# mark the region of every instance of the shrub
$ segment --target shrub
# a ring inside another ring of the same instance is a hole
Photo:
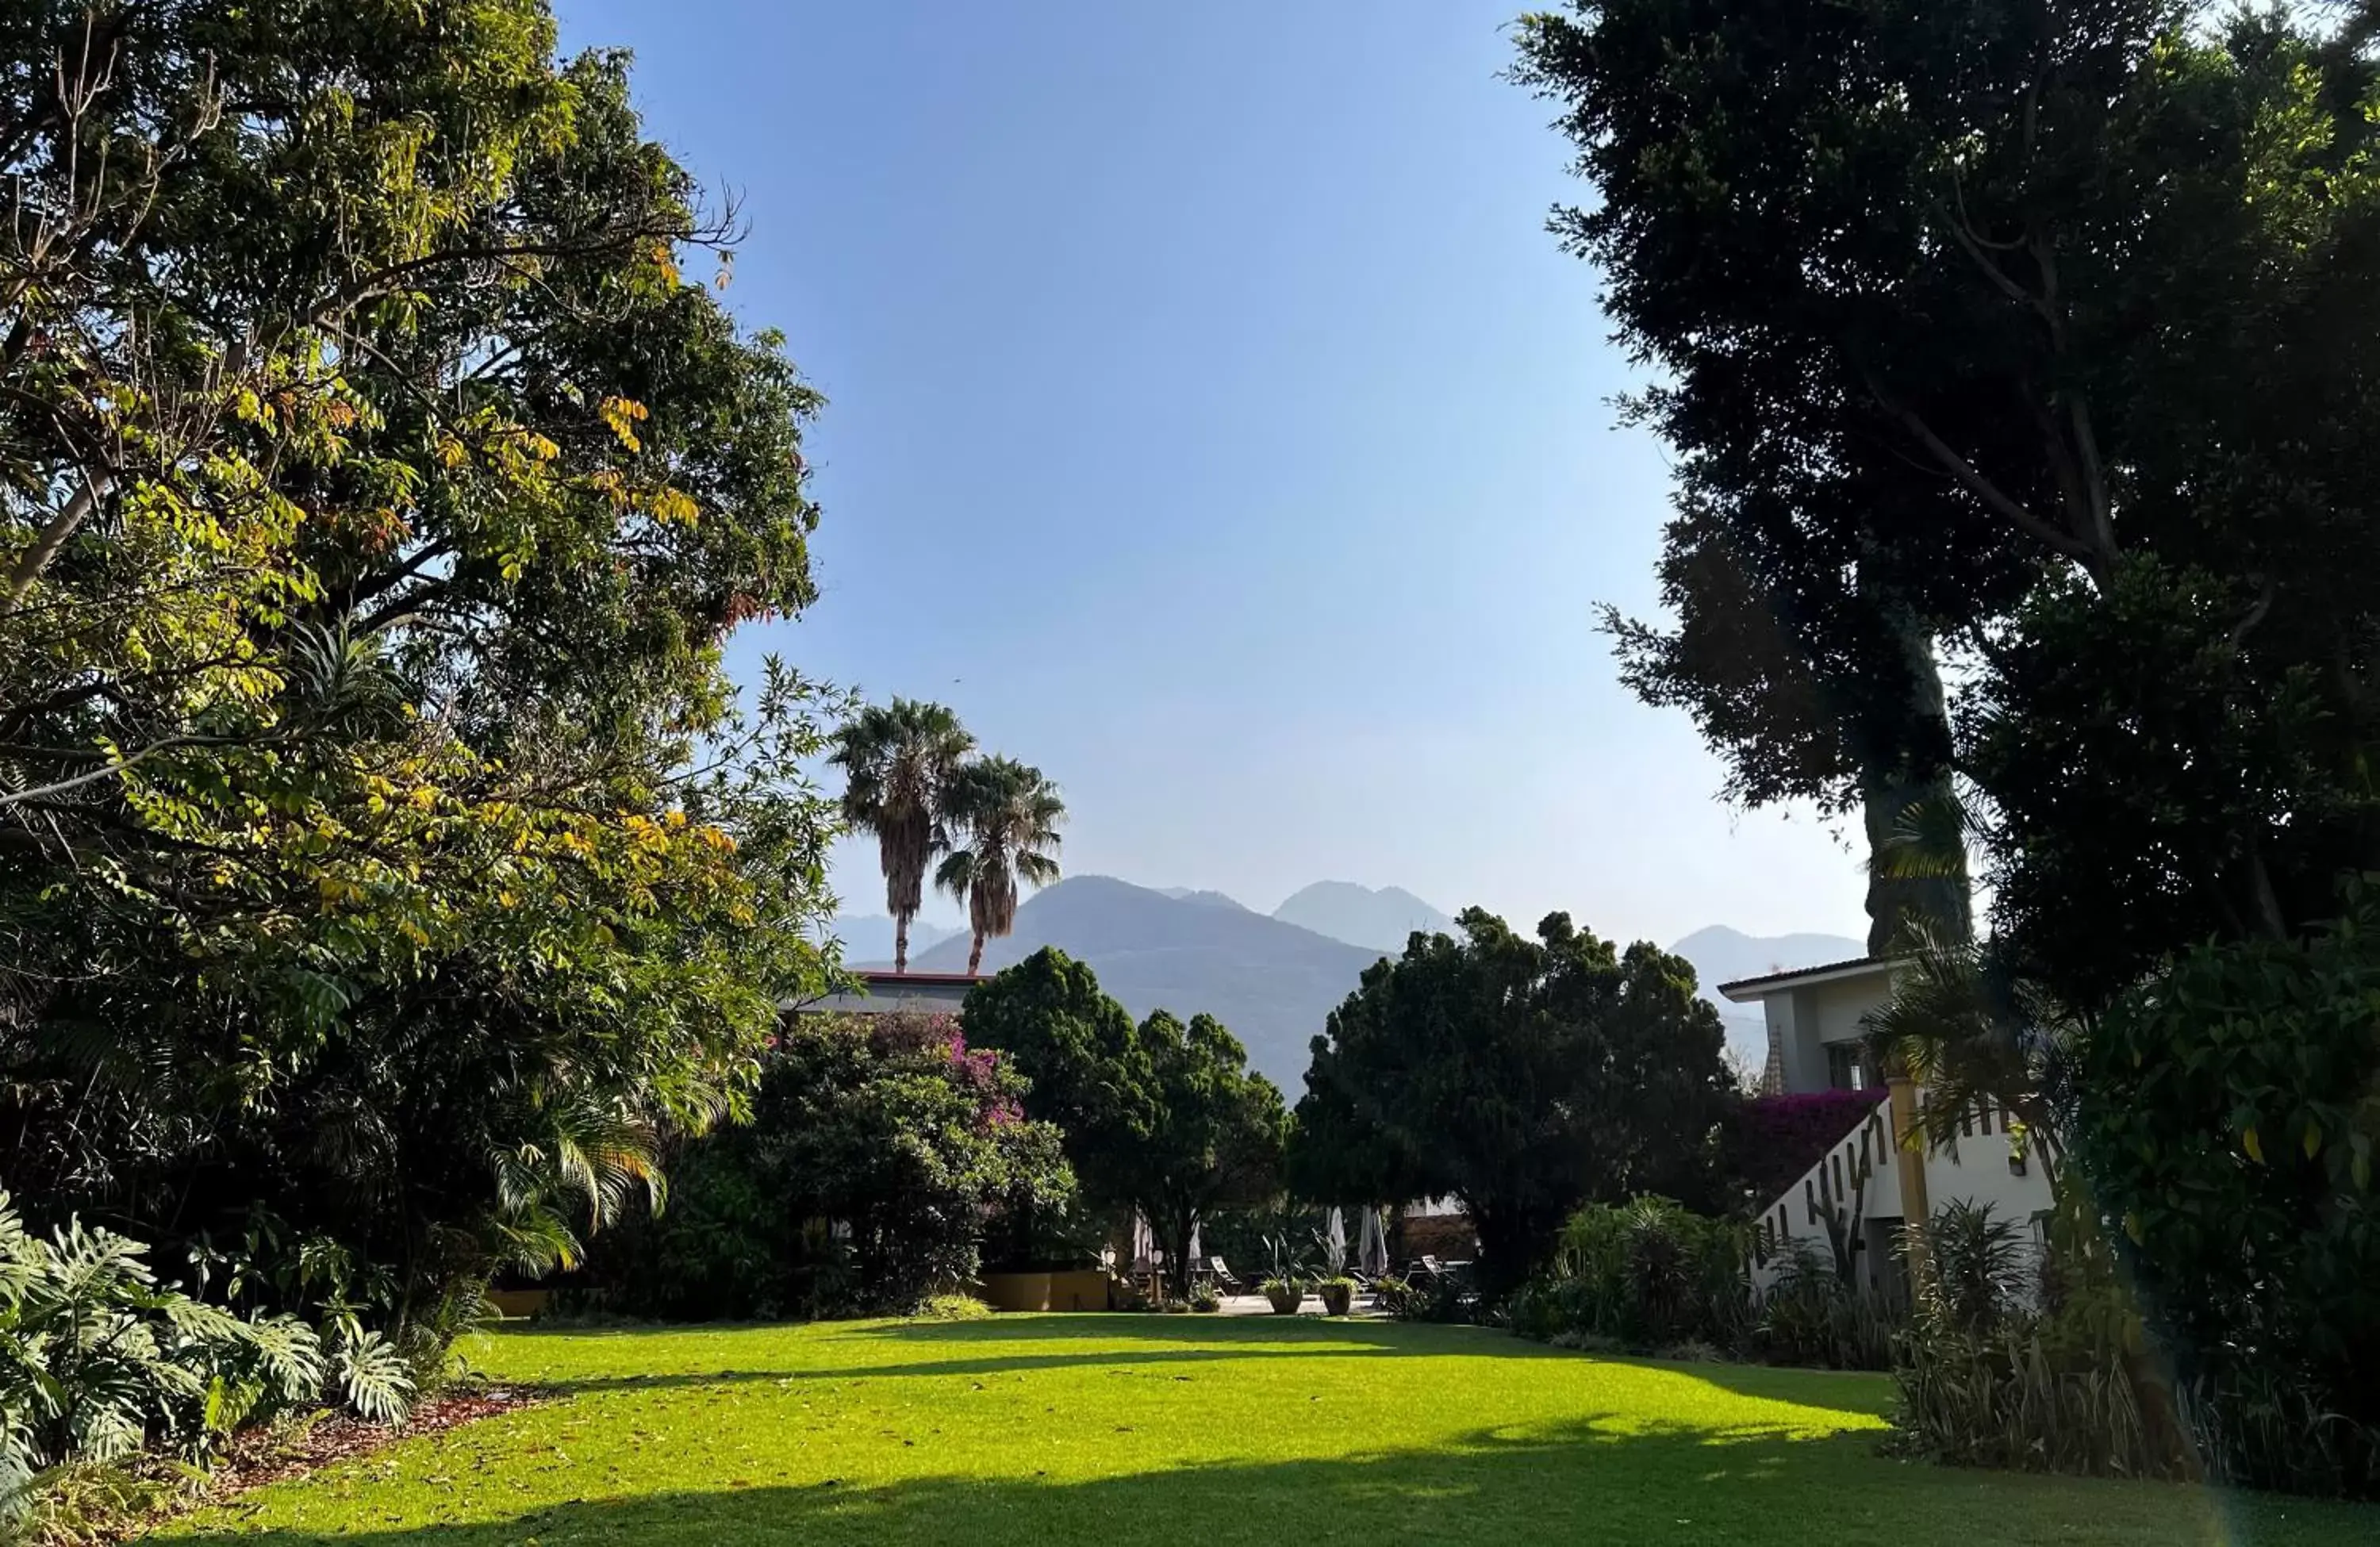
[[[2028,1285],[2021,1269],[1985,1291],[1977,1261],[2003,1259],[1993,1223],[1938,1212],[1926,1235],[1942,1280],[1921,1295],[1921,1313],[1895,1346],[1897,1448],[1952,1464],[2125,1477],[2252,1481],[2324,1493],[2368,1493],[2380,1462],[2380,1431],[2330,1410],[2316,1391],[2285,1377],[2238,1369],[2170,1380],[2119,1275],[2117,1261],[2070,1179],[2062,1179],[2046,1251]]]
[[[1879,1295],[1863,1293],[1835,1273],[1831,1262],[1803,1242],[1780,1264],[1779,1275],[1759,1300],[1752,1350],[1767,1362],[1798,1366],[1880,1370],[1891,1364],[1894,1336],[1906,1318],[1900,1301]]]
[[[1387,1276],[1375,1282],[1376,1294],[1384,1310],[1393,1321],[1461,1324],[1474,1320],[1478,1297],[1451,1275],[1438,1275],[1417,1283]]]
[[[929,1297],[917,1309],[915,1316],[917,1320],[944,1322],[965,1322],[988,1319],[997,1314],[992,1308],[981,1299],[965,1294],[945,1294]]]
[[[1796,1186],[1800,1177],[1838,1142],[1855,1129],[1886,1093],[1882,1087],[1861,1090],[1827,1090],[1759,1097],[1736,1104],[1721,1123],[1721,1147],[1729,1174],[1749,1193],[1752,1208],[1773,1207],[1776,1200]]]
[[[1927,1267],[1921,1279],[1916,1309],[1921,1319],[1937,1327],[1968,1333],[1988,1333],[2029,1300],[2034,1275],[2031,1251],[2014,1222],[1996,1217],[1995,1206],[1955,1200],[1937,1210],[1921,1229]]]
[[[185,1462],[207,1462],[230,1431],[331,1394],[370,1419],[393,1422],[406,1416],[414,1390],[411,1375],[395,1348],[376,1334],[338,1323],[327,1340],[288,1315],[248,1321],[158,1285],[140,1244],[72,1221],[45,1242],[24,1230],[6,1195],[0,1191],[0,1525],[27,1517],[48,1492],[47,1509],[78,1508],[131,1486],[100,1469],[151,1448]]]
[[[1595,1334],[1574,1331],[1561,1331],[1546,1339],[1551,1346],[1591,1354],[1611,1354],[1626,1352],[1625,1346],[1616,1339]]]
[[[1221,1308],[1220,1297],[1211,1285],[1201,1283],[1191,1290],[1188,1300],[1189,1309],[1196,1313],[1219,1313]]]
[[[2074,1159],[2090,1179],[2111,1241],[2131,1268],[2155,1342],[2178,1372],[2188,1422],[2200,1432],[2208,1467],[2224,1481],[2380,1494],[2374,1432],[2380,1428],[2380,1229],[2374,1228],[2374,1148],[2380,1143],[2380,901],[2360,883],[2348,890],[2346,917],[2309,940],[2213,944],[2184,953],[2161,978],[2121,997],[2082,1040],[2074,1066]],[[2309,1413],[2332,1414],[2325,1429],[2362,1438],[2313,1444]],[[2361,1474],[2332,1477],[2338,1466],[2361,1466]]]
[[[1507,1308],[1512,1326],[1522,1334],[1548,1340],[1561,1334],[1582,1334],[1643,1351],[1690,1339],[1729,1348],[1743,1347],[1750,1336],[1755,1313],[1744,1274],[1748,1233],[1736,1224],[1696,1215],[1666,1199],[1645,1198],[1621,1206],[1591,1206],[1574,1214],[1562,1232],[1552,1265],[1513,1296]]]
[[[1073,1189],[1054,1127],[1022,1117],[1023,1079],[996,1054],[968,1047],[954,1017],[899,1010],[878,1016],[795,1017],[764,1064],[752,1124],[694,1140],[674,1164],[683,1185],[668,1211],[599,1246],[598,1269],[620,1310],[690,1319],[908,1312],[975,1277],[987,1220],[1003,1210],[1054,1211]]]

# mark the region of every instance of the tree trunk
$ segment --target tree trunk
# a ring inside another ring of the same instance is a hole
[[[895,938],[895,975],[905,974],[906,967],[910,916],[905,912],[895,916],[896,933]]]
[[[1894,619],[1909,679],[1909,695],[1894,723],[1877,725],[1861,775],[1864,829],[1870,856],[1866,907],[1871,921],[1866,945],[1870,956],[1886,956],[1897,949],[1907,920],[1921,918],[1947,939],[1965,940],[1972,937],[1972,903],[1963,854],[1944,858],[1943,873],[1920,875],[1892,874],[1899,858],[1893,851],[1901,818],[1914,807],[1952,798],[1949,764],[1950,747],[1945,694],[1930,635],[1916,616],[1896,606]]]
[[[1164,1255],[1164,1273],[1168,1280],[1169,1298],[1187,1299],[1191,1285],[1190,1241],[1197,1224],[1196,1210],[1178,1212],[1161,1208],[1148,1214],[1154,1231],[1160,1234],[1159,1245]]]
[[[972,944],[967,968],[968,976],[978,975],[986,940],[985,934],[979,931],[973,934]]]

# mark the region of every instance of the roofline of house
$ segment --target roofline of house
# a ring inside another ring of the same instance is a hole
[[[987,975],[958,972],[916,972],[897,973],[888,970],[863,969],[854,974],[872,989],[895,988],[905,985],[937,986],[971,986],[988,981]]]
[[[1757,1003],[1780,988],[1811,986],[1818,983],[1852,979],[1892,969],[1891,958],[1870,956],[1723,983],[1716,991],[1730,1001],[1741,1004]]]

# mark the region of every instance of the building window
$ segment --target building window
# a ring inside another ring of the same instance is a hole
[[[1858,1090],[1867,1089],[1872,1085],[1864,1045],[1856,1042],[1828,1043],[1827,1052],[1830,1089]]]

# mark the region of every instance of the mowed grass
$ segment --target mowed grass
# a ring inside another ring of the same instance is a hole
[[[2375,1543],[2380,1512],[2172,1486],[1965,1472],[1878,1456],[1888,1385],[1881,1376],[1591,1358],[1474,1329],[1259,1319],[1049,1316],[973,1322],[500,1334],[475,1354],[493,1378],[549,1386],[556,1399],[255,1492],[162,1532],[156,1540],[405,1542],[429,1547],[638,1542],[960,1543],[1023,1547],[1184,1541],[1207,1547],[1317,1542],[1907,1543]]]

